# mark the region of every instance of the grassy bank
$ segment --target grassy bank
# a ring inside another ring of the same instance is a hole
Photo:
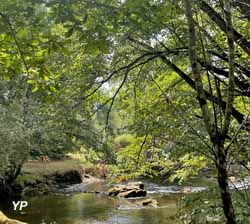
[[[77,160],[64,160],[62,161],[54,161],[46,162],[36,161],[32,161],[25,163],[23,167],[22,172],[26,174],[31,174],[41,176],[47,176],[51,175],[55,173],[63,173],[70,170],[77,170],[81,168],[82,167],[81,163]]]
[[[52,191],[55,186],[69,184],[75,184],[80,183],[86,174],[92,176],[99,178],[106,178],[107,170],[105,166],[97,164],[82,164],[79,160],[69,159],[68,160],[44,162],[40,161],[30,161],[24,164],[21,174],[17,177],[16,184],[22,188],[23,195],[34,196],[38,193],[39,194],[48,194]]]

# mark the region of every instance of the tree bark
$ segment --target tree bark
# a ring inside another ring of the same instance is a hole
[[[220,140],[216,142],[214,146],[217,153],[217,165],[216,163],[217,169],[217,180],[220,190],[220,194],[222,202],[224,214],[227,220],[227,224],[236,224],[236,222],[234,210],[230,192],[229,189],[228,181],[227,162],[226,153],[224,147],[224,141]]]
[[[207,131],[210,137],[214,147],[214,151],[216,155],[216,163],[218,176],[217,178],[220,190],[224,214],[227,220],[227,224],[236,224],[236,222],[233,205],[230,193],[228,184],[227,161],[227,151],[224,149],[225,137],[227,135],[230,124],[231,118],[233,111],[233,104],[234,96],[233,98],[234,86],[234,48],[232,27],[231,20],[231,16],[229,6],[226,9],[226,17],[225,30],[228,38],[229,48],[229,79],[227,99],[225,103],[223,112],[225,116],[224,123],[222,130],[220,130],[217,126],[216,120],[212,121],[210,117],[210,110],[208,109],[206,92],[203,87],[203,82],[200,70],[198,66],[198,62],[196,44],[196,35],[195,24],[193,19],[193,15],[192,6],[189,0],[184,0],[185,10],[185,14],[187,19],[189,31],[189,57],[192,69],[193,77],[194,75],[195,88],[202,113],[204,123]],[[219,98],[219,102],[223,99]],[[215,117],[217,115],[214,113]]]
[[[224,145],[225,137],[228,133],[230,127],[231,121],[232,113],[234,98],[235,80],[234,75],[234,33],[232,27],[231,10],[231,6],[230,2],[226,0],[227,1],[221,1],[224,10],[226,21],[226,31],[228,42],[229,54],[229,58],[228,62],[229,66],[229,79],[227,91],[227,98],[225,114],[224,123],[222,128],[221,133],[217,134],[215,143],[217,155],[217,162],[218,182],[220,189],[221,194],[221,198],[223,206],[224,214],[227,220],[227,224],[236,224],[236,220],[235,216],[234,209],[228,184],[227,160],[227,153],[228,151],[224,149]]]
[[[226,34],[227,34],[229,57],[228,63],[229,65],[229,79],[227,93],[227,104],[225,112],[225,117],[222,132],[224,136],[227,135],[230,126],[231,120],[232,111],[234,100],[235,80],[234,73],[235,69],[234,67],[235,55],[234,50],[235,52],[234,40],[234,36],[232,26],[231,10],[231,6],[230,2],[226,0],[224,4],[224,10],[226,21],[226,27],[227,31]]]
[[[185,14],[187,19],[189,32],[189,47],[188,45],[189,53],[189,57],[194,78],[195,84],[195,89],[197,94],[197,98],[202,112],[202,115],[206,129],[209,135],[211,136],[212,132],[212,125],[209,110],[207,103],[207,100],[205,92],[203,86],[202,78],[200,72],[200,70],[198,66],[197,54],[196,43],[196,35],[195,24],[193,18],[193,14],[192,7],[189,1],[190,0],[186,0],[184,1],[185,9]]]

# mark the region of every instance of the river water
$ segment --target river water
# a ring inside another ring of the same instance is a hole
[[[122,199],[110,197],[104,194],[82,193],[55,195],[35,197],[26,199],[30,205],[22,211],[13,211],[13,205],[5,203],[4,205],[0,206],[0,210],[10,217],[33,224],[104,224],[175,224],[175,218],[177,210],[176,206],[178,201],[183,195],[180,188],[175,186],[160,186],[153,184],[146,184],[146,188],[148,191],[148,196],[158,200],[158,208],[138,206],[135,202],[135,199]],[[206,188],[192,187],[192,191],[204,190]]]

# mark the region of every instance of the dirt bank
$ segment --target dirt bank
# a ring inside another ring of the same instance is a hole
[[[15,188],[19,191],[14,193],[19,194],[23,196],[30,196],[45,195],[57,192],[57,189],[67,186],[81,183],[84,181],[88,181],[90,177],[94,177],[100,179],[105,178],[103,166],[93,165],[83,165],[78,162],[74,160],[67,160],[63,161],[57,161],[47,162],[31,161],[25,164],[22,171],[21,175],[17,179],[15,184]]]

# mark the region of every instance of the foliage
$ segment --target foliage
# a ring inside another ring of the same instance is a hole
[[[174,172],[174,173],[170,178],[171,181],[177,180],[181,183],[186,180],[193,176],[194,176],[198,175],[200,170],[207,167],[208,166],[207,159],[203,156],[196,156],[192,154],[185,154],[184,156],[180,158],[179,163],[181,164],[181,168]]]
[[[82,146],[79,151],[78,151],[74,153],[69,153],[68,156],[73,159],[79,160],[81,163],[86,164],[90,163],[91,164],[97,164],[102,163],[102,161],[104,158],[104,153],[101,151],[99,151],[99,152],[93,149],[89,148],[87,149]]]
[[[133,140],[134,140],[133,137],[134,139],[133,135],[129,134],[121,134],[123,135],[118,135],[114,140],[114,142],[116,146],[117,149],[125,148],[129,145],[132,144]]]
[[[10,105],[9,104],[8,109],[0,107],[1,113],[2,115],[0,119],[0,137],[1,141],[0,146],[0,162],[1,160],[0,169],[0,176],[6,178],[6,181],[12,181],[18,173],[21,165],[26,161],[29,156],[30,148],[30,144],[31,134],[29,130],[25,128],[22,122],[20,121],[21,119],[16,112],[21,109],[14,103]]]
[[[36,0],[6,0],[0,6],[0,91],[1,127],[2,175],[14,161],[21,165],[30,155],[32,159],[42,155],[47,155],[53,159],[61,159],[68,153],[83,149],[84,159],[93,163],[110,163],[118,165],[114,169],[131,177],[142,175],[152,177],[163,176],[182,181],[196,174],[208,164],[221,162],[224,164],[217,164],[218,172],[226,172],[222,176],[226,182],[228,162],[236,163],[249,157],[248,148],[249,123],[247,114],[250,103],[249,84],[250,75],[249,60],[249,18],[247,14],[249,6],[236,1],[220,1],[219,5],[206,0],[155,1],[129,0],[124,1],[106,0],[82,1]]]
[[[170,171],[174,163],[170,160],[168,152],[167,154],[161,149],[157,148],[149,147],[148,143],[145,143],[145,136],[141,137],[133,138],[130,135],[130,143],[126,147],[120,148],[117,152],[117,165],[113,170],[116,174],[122,174],[125,179],[132,179],[141,176],[153,178],[161,177]]]
[[[222,205],[220,201],[219,188],[212,188],[207,191],[198,193],[197,193],[183,197],[179,203],[178,216],[178,222],[185,224],[191,224],[212,223],[214,224],[219,223],[226,223],[225,219],[223,216],[223,210]],[[242,191],[240,195],[238,192],[233,192],[233,204],[237,205],[235,210],[237,219],[237,223],[241,224],[246,223],[250,223],[249,214],[248,216],[249,206],[249,201],[244,196],[242,199],[242,194],[249,194],[249,192],[243,192]]]

